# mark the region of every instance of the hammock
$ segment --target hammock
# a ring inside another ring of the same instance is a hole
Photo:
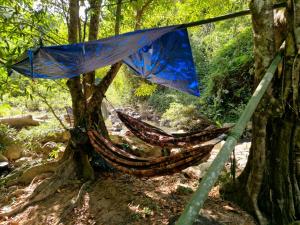
[[[148,158],[136,156],[130,153],[129,153],[113,144],[111,141],[103,137],[100,133],[95,130],[89,130],[88,134],[90,141],[96,152],[98,152],[109,164],[122,172],[137,176],[144,176],[148,177],[155,176],[172,174],[180,171],[188,167],[199,163],[207,159],[208,159],[209,155],[215,144],[223,139],[215,139],[211,141],[201,145],[186,149],[181,152],[169,156],[153,157]]]
[[[173,148],[176,147],[187,147],[205,142],[215,138],[223,134],[228,132],[229,127],[225,128],[215,128],[204,130],[187,133],[179,134],[169,134],[160,129],[153,126],[140,120],[134,118],[130,116],[119,111],[116,112],[119,118],[124,124],[135,136],[148,143],[156,146]]]

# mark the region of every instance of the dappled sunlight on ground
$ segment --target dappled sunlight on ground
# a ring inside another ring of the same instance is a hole
[[[71,201],[77,194],[81,184],[76,183],[66,186],[59,190],[51,197],[28,208],[24,211],[11,218],[3,218],[0,224],[15,225],[36,224],[85,224],[114,225],[131,224],[135,225],[146,224],[169,224],[169,222],[178,218],[198,183],[197,179],[188,178],[182,173],[178,173],[171,176],[165,176],[147,179],[141,179],[124,174],[116,173],[103,173],[98,175],[97,179],[87,190],[83,197],[82,203],[68,214],[60,223],[58,223],[62,214]],[[220,199],[218,187],[215,187],[211,192],[209,197],[201,211],[203,217],[199,217],[199,221],[211,221],[206,224],[254,225],[252,218],[232,203]],[[22,201],[21,196],[14,201]]]

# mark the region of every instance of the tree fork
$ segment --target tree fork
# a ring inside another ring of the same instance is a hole
[[[79,77],[75,77],[68,80],[67,85],[70,91],[72,100],[72,104],[74,119],[74,125],[75,129],[84,128],[86,127],[86,101],[84,97],[84,93],[82,91],[82,85]],[[89,162],[87,153],[82,149],[80,145],[81,141],[76,134],[76,132],[71,132],[71,137],[69,142],[67,148],[73,150],[74,155],[73,156],[77,164],[76,169],[77,167],[77,175],[82,178],[86,180],[90,179],[94,179],[94,173],[92,168]],[[68,29],[69,33],[68,32],[69,39],[68,39],[70,43],[76,43],[78,40],[78,32],[79,10],[79,0],[70,0],[69,4],[69,8],[70,16]],[[70,151],[65,151],[64,157],[68,157],[68,155],[73,153]]]
[[[101,8],[102,0],[90,0],[89,2],[90,6],[90,10],[89,10],[91,15],[90,18],[89,29],[89,33],[88,40],[90,41],[97,40],[99,27],[100,17]],[[83,75],[83,81],[82,81],[84,89],[84,95],[86,100],[88,100],[92,95],[94,90],[95,82],[95,71],[93,71]]]

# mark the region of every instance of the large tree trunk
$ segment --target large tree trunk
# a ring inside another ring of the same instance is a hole
[[[299,186],[300,182],[298,158],[300,151],[299,145],[300,139],[299,133],[300,127],[300,122],[298,116],[299,65],[297,40],[299,36],[295,35],[300,28],[299,20],[300,8],[295,1],[289,1],[287,11],[287,33],[283,71],[276,76],[271,87],[262,101],[253,117],[253,135],[249,158],[245,169],[234,185],[234,192],[225,191],[225,196],[235,200],[245,208],[256,216],[260,224],[286,225],[297,219],[300,219],[300,197]],[[273,19],[272,0],[252,0],[251,5],[254,36],[255,74],[255,84],[256,86],[269,65],[274,55],[275,49],[275,41]]]
[[[81,169],[79,175],[86,179],[90,179],[94,177],[93,171],[88,160],[88,156],[93,150],[91,145],[85,132],[88,129],[96,129],[107,138],[109,137],[102,113],[101,106],[103,99],[108,88],[117,74],[121,66],[121,61],[111,66],[110,70],[97,86],[95,83],[95,72],[91,72],[84,75],[82,81],[78,78],[73,78],[68,80],[67,84],[70,90],[74,115],[74,123],[75,127],[71,133],[71,139],[69,144],[75,152],[75,159],[80,165]],[[90,0],[90,12],[91,14],[89,26],[89,40],[93,40],[97,39],[101,6],[101,0]],[[72,43],[78,41],[78,27],[74,24],[78,24],[79,18],[78,9],[79,11],[78,0],[70,0],[69,42]],[[122,0],[117,1],[116,11],[115,34],[119,34],[120,30]],[[142,18],[142,14],[151,2],[153,0],[148,0],[142,7],[137,23],[140,24]]]
[[[88,156],[84,148],[84,142],[82,137],[80,134],[80,129],[86,128],[87,121],[86,120],[86,103],[84,94],[82,90],[82,86],[81,82],[80,77],[76,77],[68,80],[67,83],[68,88],[69,88],[72,100],[72,104],[74,119],[74,125],[75,129],[70,132],[71,136],[68,145],[67,149],[64,154],[63,158],[68,158],[72,156],[76,164],[77,171],[77,175],[85,179],[93,179],[94,177],[93,171],[91,166],[89,162]],[[79,0],[69,0],[69,18],[68,37],[70,43],[76,43],[78,40],[79,9]]]
[[[90,73],[84,76],[84,84],[86,79],[89,83],[89,85],[85,85],[87,104],[87,109],[88,127],[96,129],[103,135],[107,138],[109,138],[108,132],[105,124],[102,112],[101,106],[107,90],[117,74],[121,66],[120,62],[111,66],[110,70],[108,71],[106,75],[101,81],[98,85],[95,85],[95,72]],[[90,26],[90,30],[97,30],[97,34],[93,32],[89,34],[89,39],[93,40],[97,38],[98,30],[99,23],[100,9],[95,11],[91,18]],[[116,34],[117,36],[120,32],[121,8],[122,0],[118,0],[116,8],[115,36]],[[95,7],[97,6],[96,2],[98,1],[99,8],[101,4],[98,0],[91,0],[90,3],[92,7],[92,3]],[[97,21],[94,17],[98,17]],[[97,28],[95,27],[97,22]]]
[[[77,175],[84,179],[94,179],[94,172],[89,160],[89,155],[91,155],[93,150],[88,138],[86,131],[91,128],[96,129],[108,138],[108,134],[101,111],[101,105],[106,91],[116,75],[119,69],[121,64],[119,63],[113,65],[107,74],[100,83],[99,85],[95,86],[95,72],[91,72],[84,75],[81,82],[80,77],[72,78],[68,80],[67,84],[71,94],[74,119],[74,129],[71,130],[71,137],[67,149],[72,149],[65,152],[65,158],[68,158],[68,154],[74,154],[74,159],[78,167]],[[69,42],[74,43],[78,41],[78,34],[79,8],[78,0],[70,0],[69,7],[70,16],[69,27]],[[89,26],[89,41],[97,39],[101,6],[101,0],[90,0],[90,12],[91,14]],[[117,6],[116,25],[116,34],[118,34],[120,25],[121,1],[119,1]],[[104,164],[106,163],[102,160]]]

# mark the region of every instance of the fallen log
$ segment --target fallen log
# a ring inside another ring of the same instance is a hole
[[[5,124],[11,127],[19,129],[24,127],[31,126],[38,126],[40,124],[38,120],[33,119],[32,115],[21,115],[23,116],[18,116],[10,117],[0,118],[0,124]]]

